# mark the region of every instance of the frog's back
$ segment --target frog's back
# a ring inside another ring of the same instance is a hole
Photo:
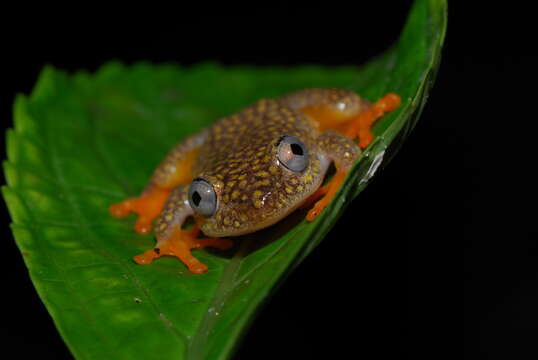
[[[208,133],[204,144],[200,150],[200,156],[193,172],[198,173],[225,174],[227,168],[240,168],[244,170],[250,169],[259,170],[264,162],[268,166],[269,153],[274,150],[276,142],[284,135],[291,135],[302,139],[308,145],[314,145],[317,133],[305,115],[284,105],[273,99],[263,99],[233,115],[221,119],[207,129]]]

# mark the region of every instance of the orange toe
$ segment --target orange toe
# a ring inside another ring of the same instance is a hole
[[[134,227],[135,232],[136,232],[143,235],[150,233],[152,228],[152,224],[151,224],[153,219],[151,219],[145,216],[141,215],[137,218],[137,220]]]
[[[384,112],[392,111],[399,107],[401,103],[401,99],[400,96],[394,93],[387,93],[384,97],[377,102],[376,103],[377,106],[381,107]]]
[[[194,264],[188,267],[190,272],[196,274],[200,274],[204,273],[208,270],[208,266],[202,263],[196,263],[198,264]]]
[[[142,265],[151,264],[154,258],[160,257],[155,255],[159,255],[157,251],[160,251],[157,249],[153,249],[145,252],[141,254],[134,256],[133,259],[136,263]]]
[[[123,217],[127,216],[130,212],[129,200],[119,203],[113,204],[109,206],[109,211],[113,216],[118,217]]]
[[[358,134],[359,138],[359,146],[361,149],[365,149],[371,143],[373,139],[373,135],[370,130],[371,129],[360,129]]]

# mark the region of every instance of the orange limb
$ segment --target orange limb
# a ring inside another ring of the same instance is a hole
[[[328,129],[333,129],[343,134],[351,139],[359,138],[359,146],[364,149],[372,142],[373,138],[371,128],[375,121],[381,117],[386,113],[394,110],[400,105],[401,101],[400,97],[394,93],[388,93],[369,107],[355,115],[350,116],[338,111],[333,108],[325,106],[308,106],[299,110],[309,116],[319,131],[324,131]],[[332,200],[343,183],[347,172],[338,168],[337,164],[337,172],[328,184],[321,187],[308,198],[299,208],[306,208],[315,203],[313,207],[308,213],[306,217],[307,221],[313,221]]]
[[[186,152],[182,152],[179,159],[175,158],[174,149],[172,152],[157,169],[154,174],[151,182],[152,186],[139,197],[130,198],[118,203],[109,206],[109,210],[112,215],[118,217],[124,217],[132,212],[136,213],[138,217],[134,227],[135,231],[140,234],[148,234],[152,228],[152,221],[158,217],[164,204],[173,188],[179,185],[189,183],[192,179],[192,174],[191,170],[200,148],[196,147]]]
[[[359,146],[364,149],[371,143],[373,136],[371,129],[372,126],[375,121],[386,113],[395,110],[400,105],[401,101],[400,97],[394,93],[388,93],[376,102],[369,108],[363,111],[353,118],[347,128],[344,134],[351,139],[358,137],[359,139]]]
[[[299,209],[303,209],[311,207],[316,201],[328,192],[330,183],[327,184],[319,188],[311,195],[304,201],[304,203],[299,206]]]
[[[184,263],[192,273],[199,274],[204,273],[208,269],[207,265],[203,264],[191,254],[191,250],[200,248],[213,247],[224,250],[232,247],[234,243],[230,240],[221,238],[197,238],[200,232],[199,226],[195,226],[192,230],[181,230],[178,226],[166,239],[159,241],[156,248],[145,252],[134,257],[133,260],[137,263],[142,265],[152,263],[153,260],[159,258],[164,255],[174,256]]]
[[[119,203],[110,205],[109,210],[112,215],[116,217],[124,217],[132,212],[136,213],[138,217],[134,228],[137,233],[142,234],[148,234],[151,230],[152,226],[151,223],[160,213],[162,208],[170,193],[170,190],[157,187],[155,187],[140,197],[130,198]]]
[[[324,197],[317,201],[312,209],[308,213],[306,217],[307,221],[313,221],[325,208],[332,200],[341,186],[347,174],[348,173],[344,171],[338,170],[337,171],[329,183],[325,185],[326,189],[322,190],[322,192],[326,192]],[[311,201],[311,197],[305,201]],[[319,194],[318,197],[322,195],[324,194]]]

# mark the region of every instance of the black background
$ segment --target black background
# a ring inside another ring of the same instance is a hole
[[[531,11],[510,4],[481,6],[475,2],[450,3],[447,39],[438,79],[418,125],[396,157],[349,208],[318,248],[292,273],[255,319],[235,357],[242,359],[305,358],[382,358],[389,356],[418,359],[434,359],[447,354],[461,359],[463,334],[465,358],[532,359],[538,357],[538,254],[533,170],[536,162],[532,136],[536,128],[535,69],[538,59]],[[187,65],[211,59],[226,64],[286,65],[317,63],[330,65],[363,63],[396,41],[411,2],[370,3],[351,8],[341,4],[325,4],[301,9],[258,7],[233,16],[177,13],[175,21],[162,21],[154,28],[155,17],[114,26],[96,19],[80,25],[75,21],[49,23],[34,27],[20,22],[2,34],[0,121],[4,129],[11,126],[11,106],[15,93],[29,93],[43,65],[48,64],[70,71],[85,69],[93,71],[111,58],[130,63],[145,59],[157,63],[169,61]],[[3,276],[1,318],[3,349],[14,350],[21,359],[37,355],[43,358],[65,359],[71,357],[35,292],[8,227],[9,218],[2,203],[1,272]],[[361,224],[356,222],[357,214],[362,214]],[[4,145],[0,156],[5,159]]]

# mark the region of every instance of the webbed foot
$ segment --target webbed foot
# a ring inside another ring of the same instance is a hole
[[[346,136],[353,139],[359,137],[359,146],[363,149],[367,147],[372,142],[373,136],[371,128],[375,121],[386,113],[395,110],[400,105],[401,101],[400,97],[394,93],[388,93],[380,99],[375,102],[372,106],[358,114],[350,123],[345,133]]]
[[[132,212],[138,215],[134,228],[135,231],[140,234],[148,234],[152,228],[152,221],[158,217],[164,204],[170,193],[169,190],[155,188],[140,197],[130,198],[123,201],[109,206],[109,210],[112,215],[116,217],[124,217],[128,215]]]
[[[190,272],[197,274],[204,273],[208,269],[207,265],[203,264],[191,254],[191,250],[200,248],[213,247],[223,250],[229,249],[234,245],[232,240],[221,238],[197,238],[200,232],[199,226],[195,226],[192,230],[182,230],[178,228],[170,233],[166,238],[159,240],[156,247],[134,257],[134,261],[139,264],[150,264],[153,260],[165,255],[177,257],[181,261],[187,266]]]

